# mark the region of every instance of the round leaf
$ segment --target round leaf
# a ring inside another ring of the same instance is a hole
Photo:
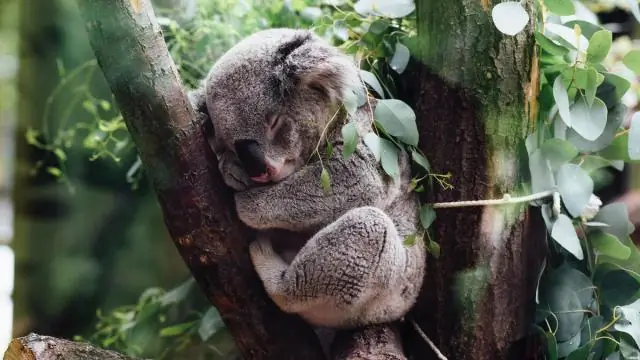
[[[545,0],[544,5],[552,12],[558,15],[563,16],[567,16],[575,14],[575,8],[572,0]]]
[[[497,29],[504,34],[512,36],[523,30],[529,21],[529,15],[519,1],[507,1],[495,5],[492,10],[492,19]]]
[[[399,42],[397,42],[395,48],[395,52],[392,58],[389,63],[389,66],[395,71],[400,74],[403,73],[409,61],[410,57],[410,51],[406,46]]]
[[[559,191],[565,206],[571,215],[574,217],[580,216],[580,215],[586,206],[593,192],[594,184],[590,176],[577,165],[573,164],[565,164],[560,167],[557,174],[558,191]]]
[[[619,241],[615,236],[608,234],[602,231],[594,231],[589,234],[588,238],[595,250],[600,254],[606,255],[613,258],[617,259],[624,260],[628,259],[631,254],[631,249],[626,246]]]
[[[396,99],[387,99],[385,100],[379,100],[374,112],[374,116],[378,124],[382,126],[387,133],[397,138],[405,143],[416,147],[418,143],[418,132],[416,124],[416,117],[414,111],[405,103]]]
[[[398,152],[398,150],[394,143],[386,139],[380,138],[381,158],[381,164],[384,170],[387,174],[395,179],[399,178]]]
[[[360,74],[364,82],[373,88],[373,89],[380,97],[384,99],[385,96],[382,87],[379,82],[376,76],[372,73],[368,71],[364,70],[360,70]]]
[[[629,130],[628,135],[628,155],[631,160],[640,160],[640,112],[635,112],[631,118]]]
[[[591,107],[587,104],[586,99],[581,97],[573,106],[571,110],[572,128],[579,134],[586,139],[592,141],[596,140],[603,132],[607,123],[607,110],[606,106],[602,100],[596,98]]]
[[[553,87],[553,93],[554,99],[557,105],[560,116],[563,121],[568,127],[572,126],[571,112],[570,112],[568,92],[563,82],[562,76],[557,76],[554,82]]]
[[[589,45],[587,49],[587,61],[594,63],[599,63],[603,61],[606,57],[611,47],[612,43],[612,33],[608,30],[601,30],[594,33],[589,40]]]
[[[360,14],[365,16],[374,15],[380,15],[392,18],[400,18],[405,17],[415,10],[415,5],[414,0],[359,0],[354,6],[354,10]]]
[[[632,50],[624,56],[623,61],[622,59],[623,64],[635,73],[638,74],[640,73],[640,50]]]
[[[537,149],[530,155],[529,162],[529,168],[531,177],[532,191],[537,193],[548,190],[553,189],[555,185],[554,178],[547,161],[542,154],[541,149]]]
[[[560,214],[553,225],[551,235],[553,239],[565,249],[576,257],[577,259],[582,260],[584,257],[583,251],[578,237],[571,221],[566,215]]]
[[[562,165],[568,162],[578,155],[578,151],[574,145],[567,141],[559,139],[547,139],[541,147],[542,154],[549,162],[550,167],[554,171],[558,169]]]

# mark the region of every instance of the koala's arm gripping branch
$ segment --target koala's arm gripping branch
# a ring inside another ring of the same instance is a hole
[[[342,156],[342,145],[335,145],[332,157],[322,163],[318,162],[309,164],[283,181],[270,186],[255,188],[236,194],[236,207],[242,220],[251,227],[259,229],[282,228],[294,231],[306,231],[315,229],[332,221],[348,210],[358,207],[377,205],[385,195],[386,187],[377,169],[377,165],[373,157],[363,144],[359,144],[356,152],[346,159]],[[323,189],[320,179],[323,166],[331,176],[331,189],[327,192]]]
[[[268,298],[250,262],[247,244],[251,234],[238,220],[233,211],[233,201],[217,170],[216,161],[207,144],[200,125],[194,121],[195,115],[184,92],[176,69],[168,53],[161,30],[155,19],[149,0],[77,0],[96,57],[121,111],[147,174],[157,194],[166,226],[184,260],[201,288],[219,311],[227,327],[233,335],[242,357],[248,359],[323,359],[322,350],[312,329],[297,318],[280,312]]]

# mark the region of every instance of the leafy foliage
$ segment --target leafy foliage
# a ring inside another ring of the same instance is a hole
[[[621,168],[623,163],[638,159],[638,113],[634,114],[628,131],[621,127],[627,109],[621,99],[629,88],[629,82],[604,67],[613,45],[611,32],[598,25],[582,20],[563,21],[559,16],[573,15],[576,10],[572,1],[545,1],[539,3],[545,11],[544,16],[536,19],[535,37],[539,51],[541,73],[540,78],[539,112],[536,131],[526,139],[533,192],[552,190],[556,192],[553,203],[538,204],[550,235],[550,253],[542,270],[537,293],[536,328],[542,333],[547,346],[546,359],[637,359],[640,346],[640,277],[638,273],[640,254],[629,237],[633,230],[625,205],[617,203],[600,208],[601,203],[594,193],[598,172],[607,167]],[[622,57],[622,63],[636,73],[640,72],[640,57],[636,49]],[[500,28],[517,20],[503,15],[494,19],[497,29],[508,35],[516,35]],[[509,6],[524,8],[518,1]]]

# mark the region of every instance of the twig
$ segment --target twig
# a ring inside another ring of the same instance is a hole
[[[532,201],[552,196],[556,191],[554,190],[550,190],[519,197],[512,197],[508,194],[505,194],[502,199],[477,200],[473,201],[445,202],[432,204],[433,208],[447,208],[464,207],[477,206],[498,205],[513,204]]]
[[[443,360],[448,360],[446,356],[444,356],[436,346],[430,339],[422,330],[419,326],[413,319],[409,319],[413,326],[420,335],[427,343],[432,349],[438,358],[438,359]]]

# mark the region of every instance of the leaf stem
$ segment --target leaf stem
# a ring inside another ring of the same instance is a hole
[[[527,202],[544,198],[552,196],[557,191],[553,190],[549,190],[519,197],[512,197],[508,194],[505,194],[502,199],[494,199],[482,200],[468,201],[448,202],[436,203],[432,204],[433,208],[444,208],[467,207],[476,206],[499,205],[513,204]]]

